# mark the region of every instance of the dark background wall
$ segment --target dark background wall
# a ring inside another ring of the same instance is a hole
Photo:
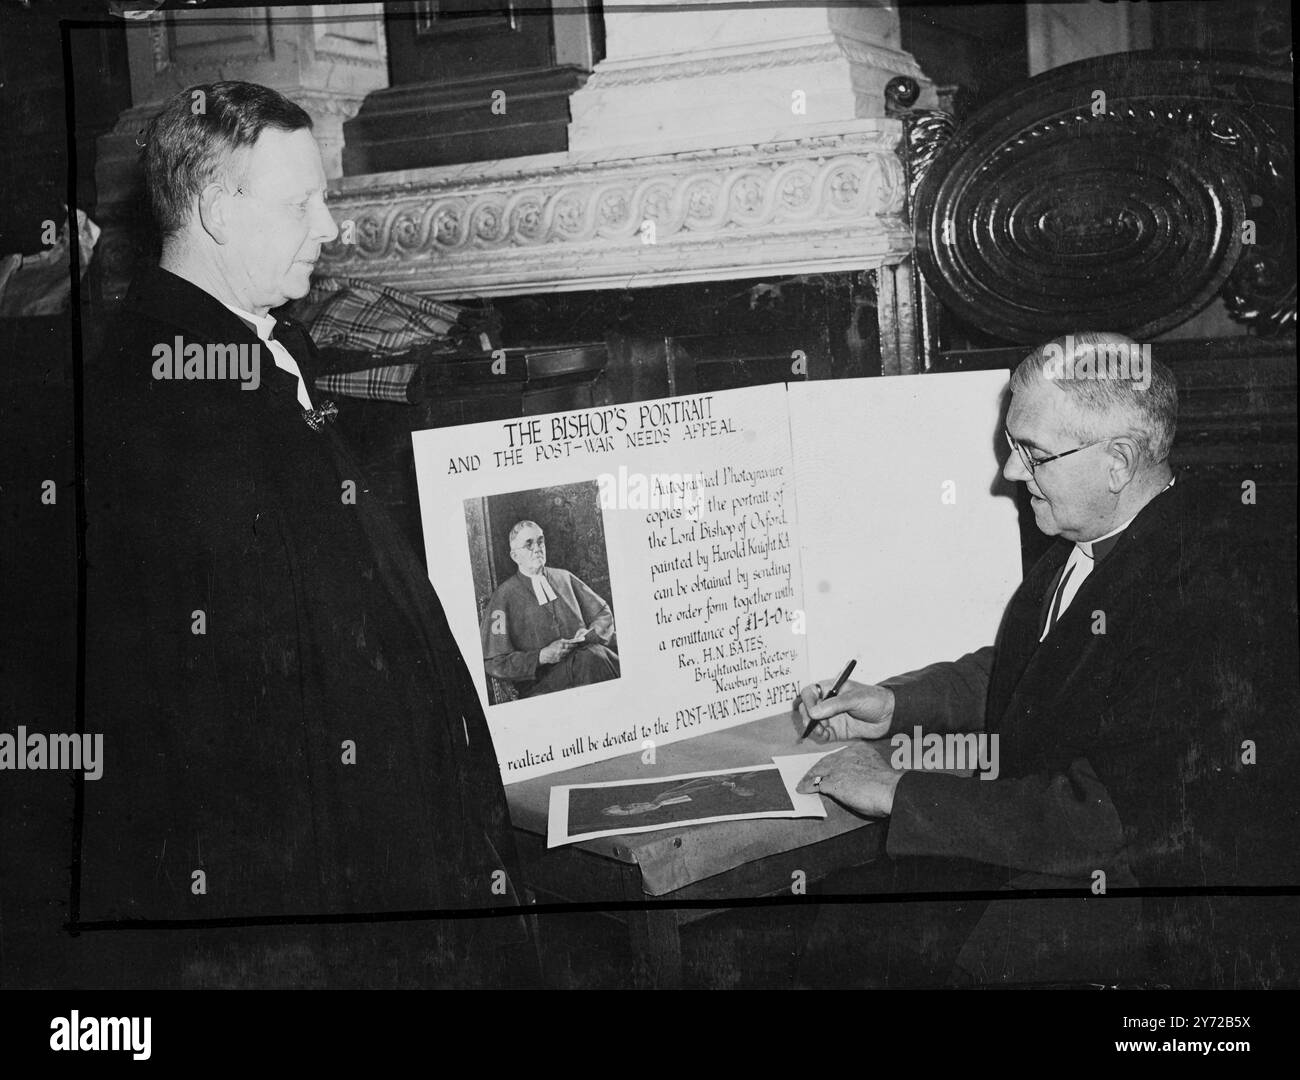
[[[36,3],[28,7],[6,0],[0,14],[0,169],[0,254],[40,252],[41,223],[48,218],[62,223],[67,200],[69,159],[65,116],[67,84],[71,84],[77,104],[77,205],[89,212],[95,204],[94,166],[95,140],[115,123],[119,114],[131,104],[125,32],[120,22],[107,21],[107,4],[93,0],[70,0],[57,6]],[[71,78],[66,80],[58,17],[69,19],[96,19],[108,25],[70,31]]]

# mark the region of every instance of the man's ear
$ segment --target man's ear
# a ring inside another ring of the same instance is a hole
[[[233,197],[221,184],[211,183],[204,188],[199,197],[199,221],[202,228],[217,244],[223,245],[227,243],[230,232],[230,215]]]
[[[1137,471],[1141,458],[1139,449],[1136,443],[1131,437],[1126,435],[1113,438],[1108,452],[1110,457],[1109,490],[1116,495],[1132,481]]]

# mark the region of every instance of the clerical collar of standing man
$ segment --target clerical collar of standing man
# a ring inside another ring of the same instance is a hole
[[[258,316],[228,304],[224,304],[227,308],[244,321],[252,326],[259,339],[267,345],[276,366],[297,378],[297,400],[304,411],[310,413],[315,411],[299,366],[285,346],[272,337],[277,323],[275,317],[270,315]]]
[[[530,574],[521,569],[520,573],[531,581],[535,597],[539,605],[544,605],[558,598],[544,574],[544,569],[535,574]]]

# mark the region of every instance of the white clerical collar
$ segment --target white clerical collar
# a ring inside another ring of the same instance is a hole
[[[534,594],[539,605],[544,605],[557,599],[556,594],[542,571],[535,575],[529,574],[520,569],[520,573],[532,583]]]
[[[263,341],[269,341],[276,324],[275,317],[269,314],[258,316],[229,304],[224,304],[230,310],[244,320],[253,324],[258,335]]]
[[[271,337],[277,322],[273,315],[258,316],[229,304],[223,304],[231,311],[246,322],[251,323],[260,340],[269,347],[274,364],[297,379],[297,399],[300,407],[309,412],[313,410],[313,405],[297,362],[285,346]]]
[[[1108,533],[1088,541],[1076,541],[1076,546],[1082,554],[1091,559],[1095,559],[1093,545],[1102,545],[1104,551],[1108,551],[1109,547],[1114,545],[1107,545],[1103,542],[1116,537],[1130,526],[1137,516],[1135,515]],[[1162,494],[1174,485],[1176,477],[1171,477],[1170,481],[1157,494]]]

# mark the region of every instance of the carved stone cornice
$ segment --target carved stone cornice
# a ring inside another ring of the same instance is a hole
[[[834,125],[834,130],[805,128],[749,145],[599,161],[592,155],[555,154],[509,161],[347,178],[332,188],[331,209],[344,232],[321,256],[320,273],[361,277],[432,296],[502,295],[558,290],[659,285],[680,282],[869,268],[902,260],[912,248],[904,218],[905,175],[895,151],[902,129],[894,120],[863,120]]]
[[[597,66],[587,84],[588,88],[597,90],[665,81],[722,76],[744,71],[769,69],[777,67],[802,67],[834,63],[846,59],[858,64],[898,72],[914,72],[920,77],[919,66],[910,54],[881,45],[841,36],[806,44],[756,50],[751,47],[739,47],[734,50],[710,50],[701,56],[687,59],[604,61]]]

